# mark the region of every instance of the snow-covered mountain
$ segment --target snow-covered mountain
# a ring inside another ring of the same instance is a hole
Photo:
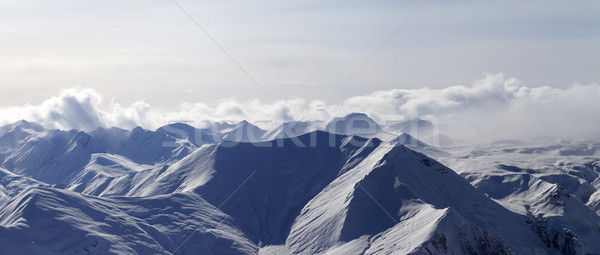
[[[266,131],[246,121],[241,121],[235,125],[232,129],[226,129],[222,131],[221,139],[225,141],[244,142],[257,142],[262,141],[262,137],[265,135]]]
[[[365,137],[376,137],[381,131],[381,126],[370,117],[363,113],[353,113],[347,115],[343,117],[338,117],[334,118],[325,126],[323,130],[330,133],[345,135],[357,135]]]
[[[318,124],[306,121],[291,121],[289,122],[283,123],[273,129],[266,132],[263,136],[263,140],[268,141],[278,139],[295,137],[303,135],[309,133],[318,129]]]
[[[1,150],[0,159],[3,167],[16,174],[27,176],[46,183],[57,183],[66,181],[73,176],[74,170],[81,169],[90,161],[92,153],[102,152],[102,145],[95,139],[86,133],[81,131],[71,130],[67,131],[53,130],[45,131],[29,129],[20,125],[4,134],[0,139]]]
[[[256,245],[245,238],[243,233],[232,224],[232,219],[194,193],[180,193],[144,198],[104,198],[92,197],[58,189],[40,188],[32,188],[15,197],[11,202],[5,205],[0,213],[0,253],[5,254],[170,254],[176,250],[179,254],[249,254],[256,253],[258,249]]]
[[[425,137],[429,136],[430,138],[433,134],[435,127],[431,122],[423,119],[417,118],[413,118],[415,119],[411,119],[390,124],[387,127],[388,130],[392,130],[397,132],[406,133],[416,136]]]
[[[352,114],[335,120],[320,128],[308,122],[289,122],[271,130],[264,130],[248,122],[199,129],[186,124],[174,123],[155,130],[102,128],[87,133],[75,130],[47,130],[37,124],[23,121],[0,128],[0,254],[349,254],[600,254],[600,149],[600,143],[591,141],[554,141],[536,145],[506,141],[483,146],[460,146],[436,148],[406,133],[391,136],[387,129],[363,114]]]
[[[403,121],[397,122],[391,122],[383,128],[387,133],[398,134],[407,134],[420,140],[430,145],[443,146],[445,147],[453,145],[455,143],[454,139],[442,133],[441,134],[440,126],[435,124],[430,121],[419,118],[414,118]]]

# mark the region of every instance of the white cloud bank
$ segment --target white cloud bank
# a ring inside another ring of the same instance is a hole
[[[137,126],[153,129],[170,122],[191,121],[198,125],[204,120],[219,121],[239,121],[245,119],[264,127],[271,127],[284,121],[297,120],[324,120],[354,112],[366,113],[380,123],[418,117],[428,118],[440,124],[442,132],[457,138],[514,138],[537,137],[600,137],[600,84],[580,85],[576,84],[564,89],[545,87],[527,87],[516,79],[497,74],[487,76],[469,86],[453,86],[442,89],[431,89],[427,88],[408,90],[399,89],[375,92],[364,96],[351,97],[338,104],[331,104],[321,101],[309,101],[297,98],[266,103],[257,99],[241,102],[234,98],[224,99],[214,106],[198,103],[184,102],[174,110],[157,109],[142,101],[127,105],[105,99],[92,89],[68,89],[38,105],[28,105],[0,108],[0,124],[8,124],[22,119],[37,122],[49,128],[91,130],[95,128],[116,126],[126,128]]]

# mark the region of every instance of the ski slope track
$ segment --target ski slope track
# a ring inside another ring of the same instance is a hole
[[[295,120],[267,131],[249,122],[215,123],[199,129],[184,123],[169,124],[156,130],[101,128],[88,132],[76,130],[48,130],[35,123],[21,121],[0,128],[0,254],[361,254],[600,254],[600,142],[587,140],[522,142],[506,140],[484,145],[455,145],[448,136],[441,145],[427,142],[445,135],[432,135],[432,125],[425,120],[415,119],[389,125],[380,125],[364,114],[351,114],[320,125]]]

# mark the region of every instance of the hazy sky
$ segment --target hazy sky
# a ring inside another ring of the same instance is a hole
[[[109,100],[114,98],[126,104],[141,100],[158,107],[174,108],[184,101],[214,103],[223,98],[236,97],[241,100],[256,98],[268,101],[298,97],[338,102],[350,97],[364,95],[377,90],[429,88],[442,88],[458,84],[470,85],[488,73],[504,73],[530,86],[567,87],[575,82],[586,84],[600,81],[600,1],[428,1],[356,74],[344,87],[339,85],[424,2],[419,0],[343,1],[292,0],[288,1],[178,1],[197,21],[261,86],[256,86],[171,0],[133,1],[49,1],[9,0],[0,2],[0,106],[5,107],[27,103],[38,104],[68,87],[92,88]]]

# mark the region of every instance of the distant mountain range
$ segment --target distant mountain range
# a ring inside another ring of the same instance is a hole
[[[100,128],[90,132],[74,130],[48,130],[35,123],[21,121],[0,128],[0,254],[364,254],[600,254],[600,141],[544,141],[536,144],[514,141],[502,141],[488,145],[452,146],[452,139],[439,134],[432,123],[419,118],[382,126],[364,114],[357,113],[341,117],[324,124],[298,121],[285,123],[271,130],[264,130],[246,121],[238,123],[214,123],[201,129],[182,123],[169,124],[153,131],[138,127],[131,130],[116,128]]]

